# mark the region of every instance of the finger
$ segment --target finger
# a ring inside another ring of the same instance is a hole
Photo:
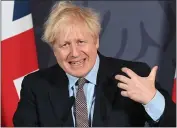
[[[122,82],[127,84],[130,83],[130,79],[125,76],[121,75],[116,75],[115,78],[116,79]]]
[[[122,71],[126,73],[130,78],[138,77],[138,75],[130,69],[125,67],[121,69],[123,70]]]
[[[154,66],[151,71],[148,77],[149,79],[155,81],[156,76],[158,68],[158,66]]]
[[[125,97],[128,97],[128,92],[126,91],[121,91],[121,95]]]
[[[125,90],[128,90],[128,85],[123,83],[118,83],[118,87]]]

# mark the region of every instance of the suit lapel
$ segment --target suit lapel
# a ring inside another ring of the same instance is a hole
[[[56,66],[53,70],[52,74],[48,74],[52,76],[51,77],[50,82],[52,83],[52,87],[49,91],[49,97],[53,110],[54,113],[56,118],[56,122],[57,122],[56,126],[74,126],[73,123],[72,115],[70,107],[71,107],[71,102],[72,102],[70,98],[69,99],[68,83],[68,79],[63,70],[58,66]]]
[[[107,126],[107,122],[112,109],[112,106],[115,94],[117,90],[116,82],[114,78],[114,69],[111,69],[111,67],[108,62],[106,58],[100,55],[99,54],[100,60],[100,64],[97,77],[97,84],[95,88],[96,90],[96,94],[95,105],[93,119],[93,125],[94,127],[101,126]]]

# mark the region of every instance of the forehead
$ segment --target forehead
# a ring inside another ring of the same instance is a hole
[[[79,39],[88,39],[92,38],[92,36],[91,31],[87,25],[82,22],[76,21],[72,21],[68,22],[65,22],[62,27],[59,28],[57,35],[57,40],[62,41],[78,40]]]

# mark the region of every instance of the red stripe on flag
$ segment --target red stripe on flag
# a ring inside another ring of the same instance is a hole
[[[174,84],[172,92],[172,99],[176,104],[176,79],[174,79]]]
[[[37,69],[38,68],[37,61],[36,51],[34,38],[33,29],[28,30],[18,35],[3,41],[2,42],[2,66],[5,71],[5,74],[3,75],[11,75],[10,77],[13,79],[15,79],[21,76],[25,75],[25,74]]]
[[[13,126],[12,119],[13,115],[15,111],[19,100],[13,81],[14,80],[31,72],[38,69],[38,65],[37,60],[35,43],[34,39],[34,35],[33,28],[29,30],[24,32],[20,34],[2,41],[1,43],[2,57],[2,109],[1,107],[2,115],[2,123],[6,126]]]

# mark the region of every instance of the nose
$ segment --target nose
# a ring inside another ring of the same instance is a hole
[[[74,57],[78,57],[79,55],[79,50],[77,46],[75,45],[71,45],[71,56]]]

